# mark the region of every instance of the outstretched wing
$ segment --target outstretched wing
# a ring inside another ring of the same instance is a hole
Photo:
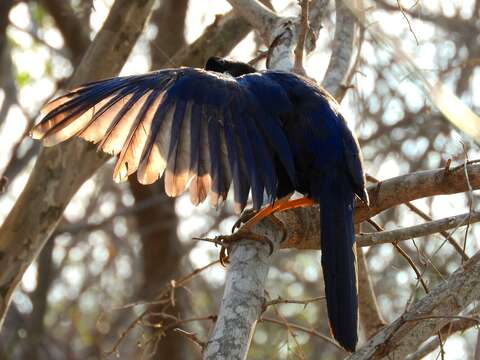
[[[118,77],[87,84],[47,104],[41,111],[46,114],[40,123],[33,128],[31,134],[33,138],[42,139],[45,146],[51,146],[75,136],[98,144],[99,149],[118,156],[114,171],[114,181],[122,181],[137,170],[138,180],[144,184],[151,184],[165,174],[165,190],[169,196],[178,196],[189,186],[191,199],[194,204],[202,202],[211,190],[211,202],[216,205],[225,198],[232,182],[236,210],[240,211],[245,207],[250,189],[255,209],[259,208],[265,200],[271,202],[276,196],[278,181],[276,170],[279,163],[289,176],[292,184],[295,183],[295,168],[287,139],[283,131],[280,115],[291,110],[288,97],[281,87],[261,74],[251,74],[236,78],[192,68],[167,69],[138,76]]]

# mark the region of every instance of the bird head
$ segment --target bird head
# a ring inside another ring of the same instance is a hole
[[[210,57],[206,63],[205,70],[210,71],[226,74],[236,77],[247,74],[252,73],[258,71],[254,67],[246,63],[227,60],[223,58],[219,57]]]

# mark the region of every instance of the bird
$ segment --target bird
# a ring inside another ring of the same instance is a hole
[[[151,184],[163,176],[166,194],[173,197],[181,195],[188,187],[191,202],[196,205],[204,201],[208,194],[213,207],[222,204],[232,186],[234,207],[238,213],[245,209],[250,193],[257,220],[275,211],[282,211],[291,207],[319,204],[321,265],[323,271],[329,327],[333,336],[344,349],[353,352],[357,345],[358,309],[355,243],[353,215],[356,198],[368,205],[362,156],[357,139],[348,126],[334,97],[311,79],[287,71],[259,70],[249,64],[212,56],[203,68],[184,67],[163,69],[144,74],[109,78],[85,84],[47,103],[42,110],[43,118],[31,131],[31,137],[42,140],[45,146],[52,146],[76,136],[96,144],[99,150],[117,156],[112,178],[119,183],[135,173],[140,184]],[[290,201],[290,196],[297,191],[304,197]]]

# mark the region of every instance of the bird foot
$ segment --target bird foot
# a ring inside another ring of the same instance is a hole
[[[270,216],[279,211],[284,211],[288,209],[313,205],[313,200],[306,198],[300,198],[302,199],[277,201],[277,202],[264,208],[259,211],[252,209],[245,210],[240,217],[234,224],[232,228],[232,233],[234,234],[217,236],[213,241],[215,243],[221,245],[220,256],[220,261],[223,266],[229,262],[229,246],[233,243],[245,239],[266,242],[269,246],[270,251],[269,255],[273,254],[274,244],[267,236],[257,234],[249,230],[262,219],[269,216],[269,219],[273,225],[280,228],[282,232],[282,237],[281,242],[283,242],[288,234],[284,224],[274,216]]]
[[[245,239],[251,240],[258,241],[265,243],[269,246],[269,255],[273,254],[274,246],[272,241],[266,236],[254,233],[250,229],[242,228],[230,235],[222,235],[215,237],[214,242],[221,246],[219,258],[221,264],[224,266],[229,263],[229,249],[232,244]]]

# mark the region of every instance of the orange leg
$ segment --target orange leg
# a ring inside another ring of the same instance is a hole
[[[311,206],[315,204],[313,200],[309,198],[303,197],[303,198],[292,200],[284,199],[276,201],[273,205],[268,206],[262,209],[258,212],[249,220],[245,223],[243,227],[247,230],[256,224],[262,219],[276,212],[278,212],[301,207]]]
[[[274,245],[270,239],[265,236],[253,233],[250,229],[262,219],[276,212],[277,212],[300,207],[310,206],[314,205],[314,201],[305,197],[294,200],[288,200],[288,198],[279,199],[272,205],[270,205],[262,209],[247,221],[244,224],[238,231],[228,236],[219,236],[215,239],[223,245],[220,252],[220,261],[224,266],[228,261],[228,245],[236,241],[247,238],[253,240],[262,241],[268,244],[270,248],[270,255],[274,249]],[[286,237],[286,231],[284,225],[277,219],[273,218],[275,224],[281,227],[283,231],[283,239]],[[239,227],[240,221],[235,224],[231,232],[233,232],[235,228]]]

